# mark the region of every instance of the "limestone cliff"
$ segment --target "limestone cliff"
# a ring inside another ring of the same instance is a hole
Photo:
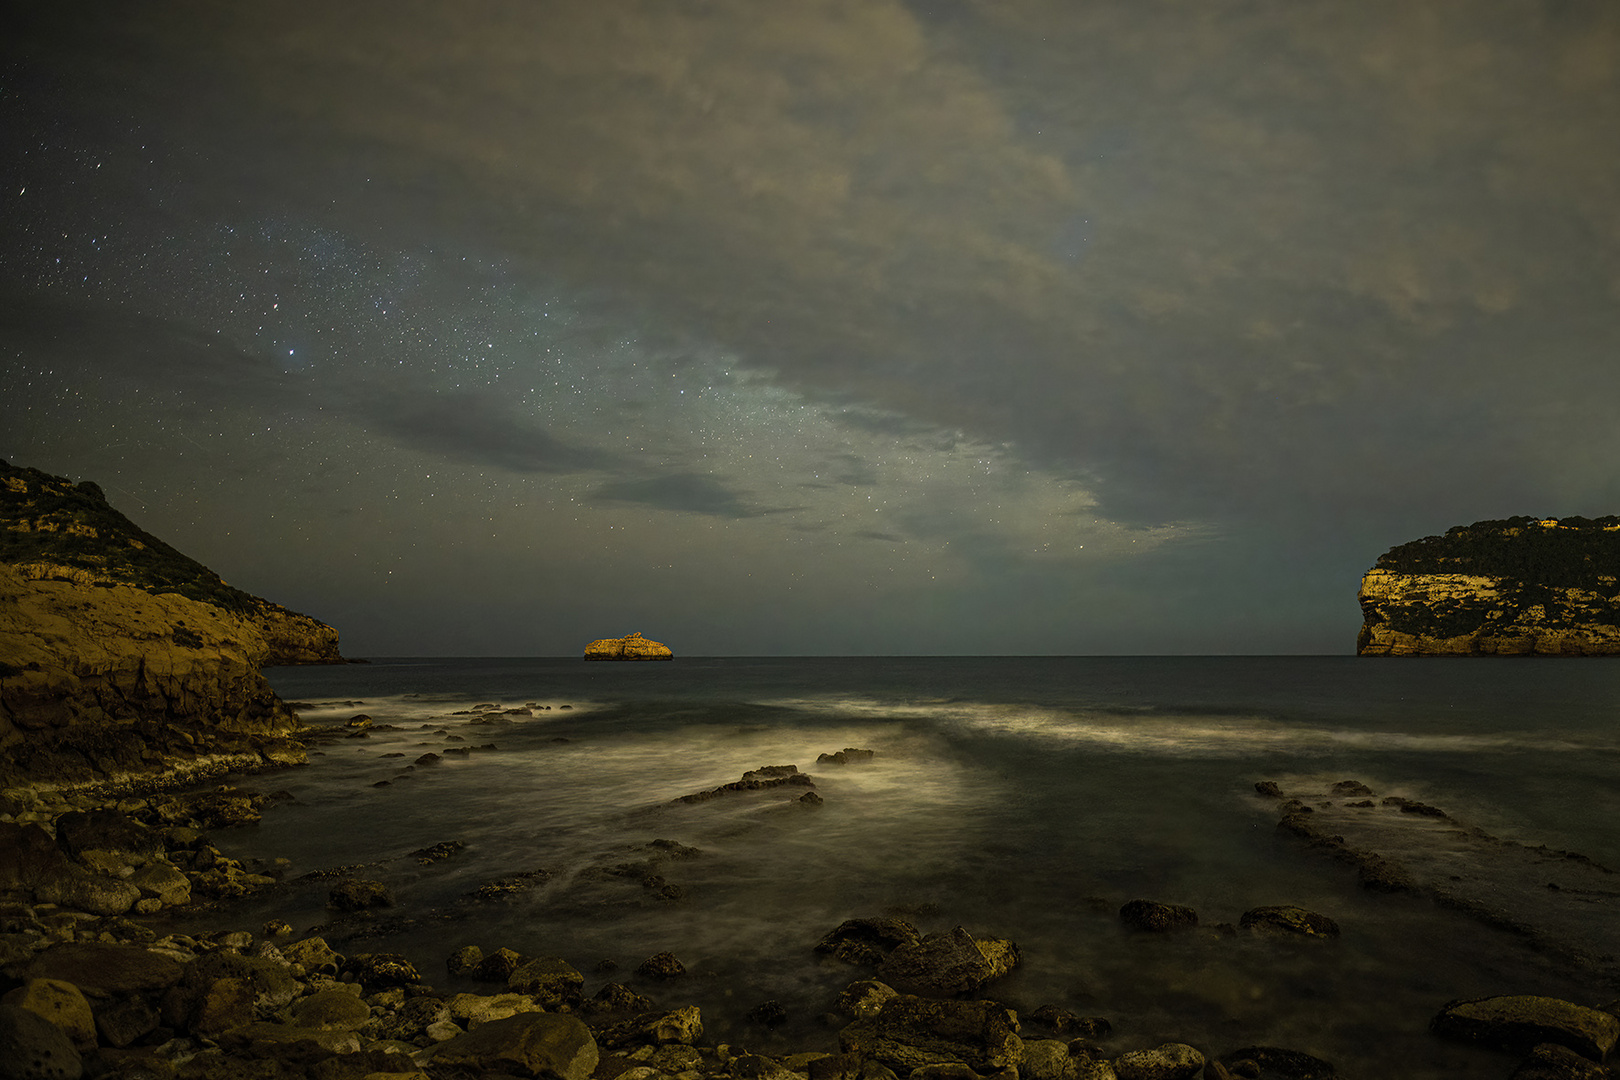
[[[0,786],[25,783],[89,783],[163,769],[178,760],[225,755],[238,767],[258,760],[297,761],[302,751],[285,740],[298,721],[273,692],[259,670],[269,664],[342,662],[333,628],[230,587],[211,571],[141,530],[106,502],[98,487],[0,462]]]
[[[644,638],[639,631],[619,639],[599,639],[588,644],[585,649],[583,659],[588,660],[669,660],[673,658],[672,651],[663,644]]]
[[[1393,548],[1364,577],[1358,597],[1365,617],[1356,647],[1359,655],[1620,655],[1620,517],[1545,519],[1520,517],[1498,521],[1483,521]]]

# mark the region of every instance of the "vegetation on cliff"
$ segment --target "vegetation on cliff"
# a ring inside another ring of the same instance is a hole
[[[1378,655],[1522,654],[1609,655],[1620,653],[1620,517],[1545,519],[1523,516],[1451,528],[1447,533],[1399,545],[1380,557],[1363,580],[1359,598],[1365,615],[1357,652]]]

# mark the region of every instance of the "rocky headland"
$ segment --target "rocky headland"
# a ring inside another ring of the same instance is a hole
[[[84,788],[149,787],[161,778],[181,783],[212,772],[302,761],[297,718],[274,693],[259,669],[276,664],[341,663],[336,629],[229,586],[208,568],[140,529],[109,504],[98,486],[0,462],[0,788]]]
[[[649,660],[673,660],[673,654],[669,647],[661,643],[647,639],[638,631],[622,638],[601,639],[590,642],[584,650],[583,660],[622,660],[626,661]]]
[[[1545,519],[1518,517],[1451,528],[1447,533],[1400,545],[1381,556],[1363,578],[1358,598],[1365,618],[1357,643],[1358,655],[1393,656],[1547,655],[1552,656],[1620,656],[1620,517]]]

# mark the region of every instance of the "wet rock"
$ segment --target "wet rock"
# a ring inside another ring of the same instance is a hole
[[[1533,1048],[1529,1055],[1512,1074],[1510,1080],[1615,1080],[1616,1075],[1612,1070],[1586,1058],[1566,1047],[1556,1044],[1540,1044]]]
[[[334,976],[340,973],[345,958],[333,950],[322,937],[312,937],[280,946],[283,957],[291,963],[301,966],[308,974]]]
[[[703,1030],[700,1009],[695,1006],[688,1006],[659,1016],[643,1027],[643,1035],[653,1043],[691,1045],[701,1037]]]
[[[646,1012],[654,1010],[656,1006],[652,1000],[617,982],[608,982],[602,986],[586,1005],[587,1011],[594,1013],[615,1013]]]
[[[636,969],[636,973],[643,976],[660,979],[671,979],[685,974],[685,968],[673,954],[668,952],[660,952],[644,960]]]
[[[216,1037],[224,1032],[242,1028],[254,1022],[256,1015],[254,986],[248,978],[220,977],[209,980],[198,987],[187,1017],[189,1029],[195,1034],[205,1037]]]
[[[1306,1053],[1284,1048],[1264,1046],[1251,1046],[1232,1051],[1215,1060],[1231,1077],[1241,1077],[1247,1080],[1339,1080],[1339,1073],[1331,1063]]]
[[[1333,784],[1330,790],[1336,796],[1344,798],[1360,798],[1374,795],[1373,790],[1363,783],[1352,779],[1346,779]]]
[[[1338,925],[1330,918],[1296,906],[1283,905],[1254,908],[1242,914],[1239,926],[1255,931],[1327,938],[1337,938],[1340,932]]]
[[[525,1013],[483,1024],[476,1029],[439,1044],[432,1052],[431,1060],[437,1066],[460,1066],[532,1077],[549,1077],[558,1080],[586,1080],[595,1070],[599,1056],[597,1046],[588,1029],[575,1017],[546,1013]]]
[[[93,1049],[97,1043],[95,1021],[89,1002],[73,983],[52,979],[30,979],[22,986],[5,994],[0,1003],[27,1009],[50,1022],[66,1034],[79,1050]]]
[[[1160,933],[1199,925],[1197,911],[1189,907],[1162,903],[1148,900],[1137,899],[1128,902],[1119,909],[1120,921],[1132,931]]]
[[[524,1013],[543,1011],[541,1007],[531,996],[518,993],[504,993],[495,995],[458,994],[451,997],[444,1005],[449,1018],[465,1025],[470,1030],[485,1023]]]
[[[365,714],[357,714],[348,720],[346,726],[355,729],[364,729],[371,728],[374,723],[373,718]]]
[[[1620,1019],[1609,1013],[1547,996],[1512,995],[1448,1002],[1431,1022],[1431,1029],[1438,1035],[1523,1053],[1544,1042],[1565,1046],[1600,1063],[1620,1040]]]
[[[69,1036],[50,1022],[34,1012],[19,1006],[0,1004],[0,1080],[79,1080],[83,1073],[82,1059]]]
[[[139,888],[127,881],[102,874],[76,871],[43,882],[34,890],[38,900],[97,915],[110,916],[126,914],[142,898]]]
[[[834,1011],[844,1016],[855,1018],[876,1016],[887,1002],[897,995],[897,991],[883,982],[876,980],[860,980],[850,984],[841,992],[834,1005]]]
[[[1256,792],[1263,796],[1271,798],[1283,798],[1283,793],[1279,785],[1273,781],[1261,781],[1254,785]]]
[[[816,952],[834,956],[849,963],[860,965],[878,965],[896,948],[921,942],[921,935],[912,925],[902,919],[884,918],[857,918],[847,920],[828,933],[815,948]]]
[[[454,977],[476,977],[484,958],[482,951],[477,945],[468,945],[458,949],[447,958],[446,965],[448,974]]]
[[[195,1000],[197,993],[219,980],[232,979],[241,981],[250,987],[252,1008],[272,1012],[285,1006],[304,992],[304,986],[293,977],[285,966],[264,958],[246,956],[226,950],[220,950],[201,956],[187,967],[184,979],[164,1000],[165,1019],[174,1027],[174,1010],[185,1002],[188,996]]]
[[[420,849],[410,852],[410,857],[417,859],[420,864],[427,865],[447,859],[465,849],[465,843],[460,841],[445,841]]]
[[[158,1030],[161,1023],[161,1016],[157,1009],[140,997],[130,997],[106,1006],[95,1013],[96,1029],[104,1043],[115,1048],[127,1047]]]
[[[1018,1067],[1023,1058],[1016,1013],[995,1002],[927,999],[911,995],[898,995],[885,1004],[877,1016],[857,1019],[840,1032],[840,1049],[875,1060],[903,1076],[924,1065],[960,1062],[983,1074]]]
[[[1204,1071],[1205,1058],[1195,1047],[1179,1043],[1167,1043],[1151,1049],[1127,1052],[1114,1059],[1112,1064],[1118,1080],[1192,1080]]]
[[[116,872],[116,868],[134,865],[161,855],[164,851],[162,835],[125,814],[111,808],[98,807],[85,811],[74,811],[61,815],[55,823],[57,843],[66,851],[87,865],[99,870]]]
[[[1432,817],[1448,817],[1442,809],[1431,805],[1397,796],[1390,796],[1382,799],[1380,805],[1397,807],[1403,813]]]
[[[811,791],[799,796],[798,803],[808,806],[822,806],[825,800],[816,792]]]
[[[414,965],[405,957],[399,954],[377,953],[366,953],[352,956],[343,964],[343,973],[352,976],[369,990],[400,986],[408,986],[420,983],[421,977]]]
[[[1099,1017],[1083,1017],[1069,1010],[1053,1005],[1044,1005],[1028,1014],[1027,1019],[1044,1026],[1058,1034],[1074,1038],[1105,1038],[1112,1032],[1111,1024],[1107,1019]]]
[[[527,959],[512,949],[502,947],[491,953],[484,956],[478,967],[476,977],[481,981],[506,983],[511,976]]]
[[[191,903],[191,884],[189,878],[167,862],[155,861],[147,864],[135,872],[129,881],[145,896],[157,898],[165,908]]]
[[[25,978],[49,978],[71,983],[91,998],[108,998],[167,989],[179,982],[184,971],[183,966],[171,957],[133,945],[96,942],[73,942],[53,945],[36,955],[25,970]]]
[[[371,1009],[358,995],[346,989],[330,989],[317,992],[296,1001],[286,1009],[289,1022],[298,1026],[334,1030],[357,1030],[371,1019]]]
[[[395,902],[392,892],[381,882],[356,879],[346,879],[335,884],[329,892],[328,906],[340,911],[353,912],[379,907],[393,906]]]
[[[867,749],[846,748],[833,753],[823,753],[818,756],[817,764],[845,764],[869,762],[873,757],[873,751]]]
[[[1072,1080],[1075,1067],[1067,1043],[1060,1040],[1042,1039],[1023,1039],[1023,1060],[1019,1068],[1020,1080]]]
[[[1017,945],[1008,940],[991,938],[977,939],[962,927],[955,927],[950,932],[926,935],[921,941],[895,948],[878,968],[878,976],[885,982],[903,991],[948,995],[970,992],[1012,971],[1021,960]]]
[[[0,822],[0,890],[18,889],[32,891],[44,883],[75,874],[77,870],[49,833],[37,823]]]
[[[565,1003],[577,1002],[584,982],[583,975],[564,960],[554,957],[540,957],[529,961],[513,971],[507,982],[508,990],[532,995],[547,1009],[554,1010]]]

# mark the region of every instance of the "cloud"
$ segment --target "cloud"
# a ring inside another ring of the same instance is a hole
[[[688,473],[679,473],[666,476],[609,482],[598,487],[590,494],[593,500],[603,504],[624,503],[640,505],[656,509],[733,519],[750,518],[773,512],[750,504],[743,495],[710,476]]]
[[[521,409],[488,393],[397,388],[379,393],[369,389],[357,395],[350,407],[368,427],[407,447],[460,462],[490,466],[517,473],[567,473],[608,468],[619,461],[612,453],[559,440]]]

